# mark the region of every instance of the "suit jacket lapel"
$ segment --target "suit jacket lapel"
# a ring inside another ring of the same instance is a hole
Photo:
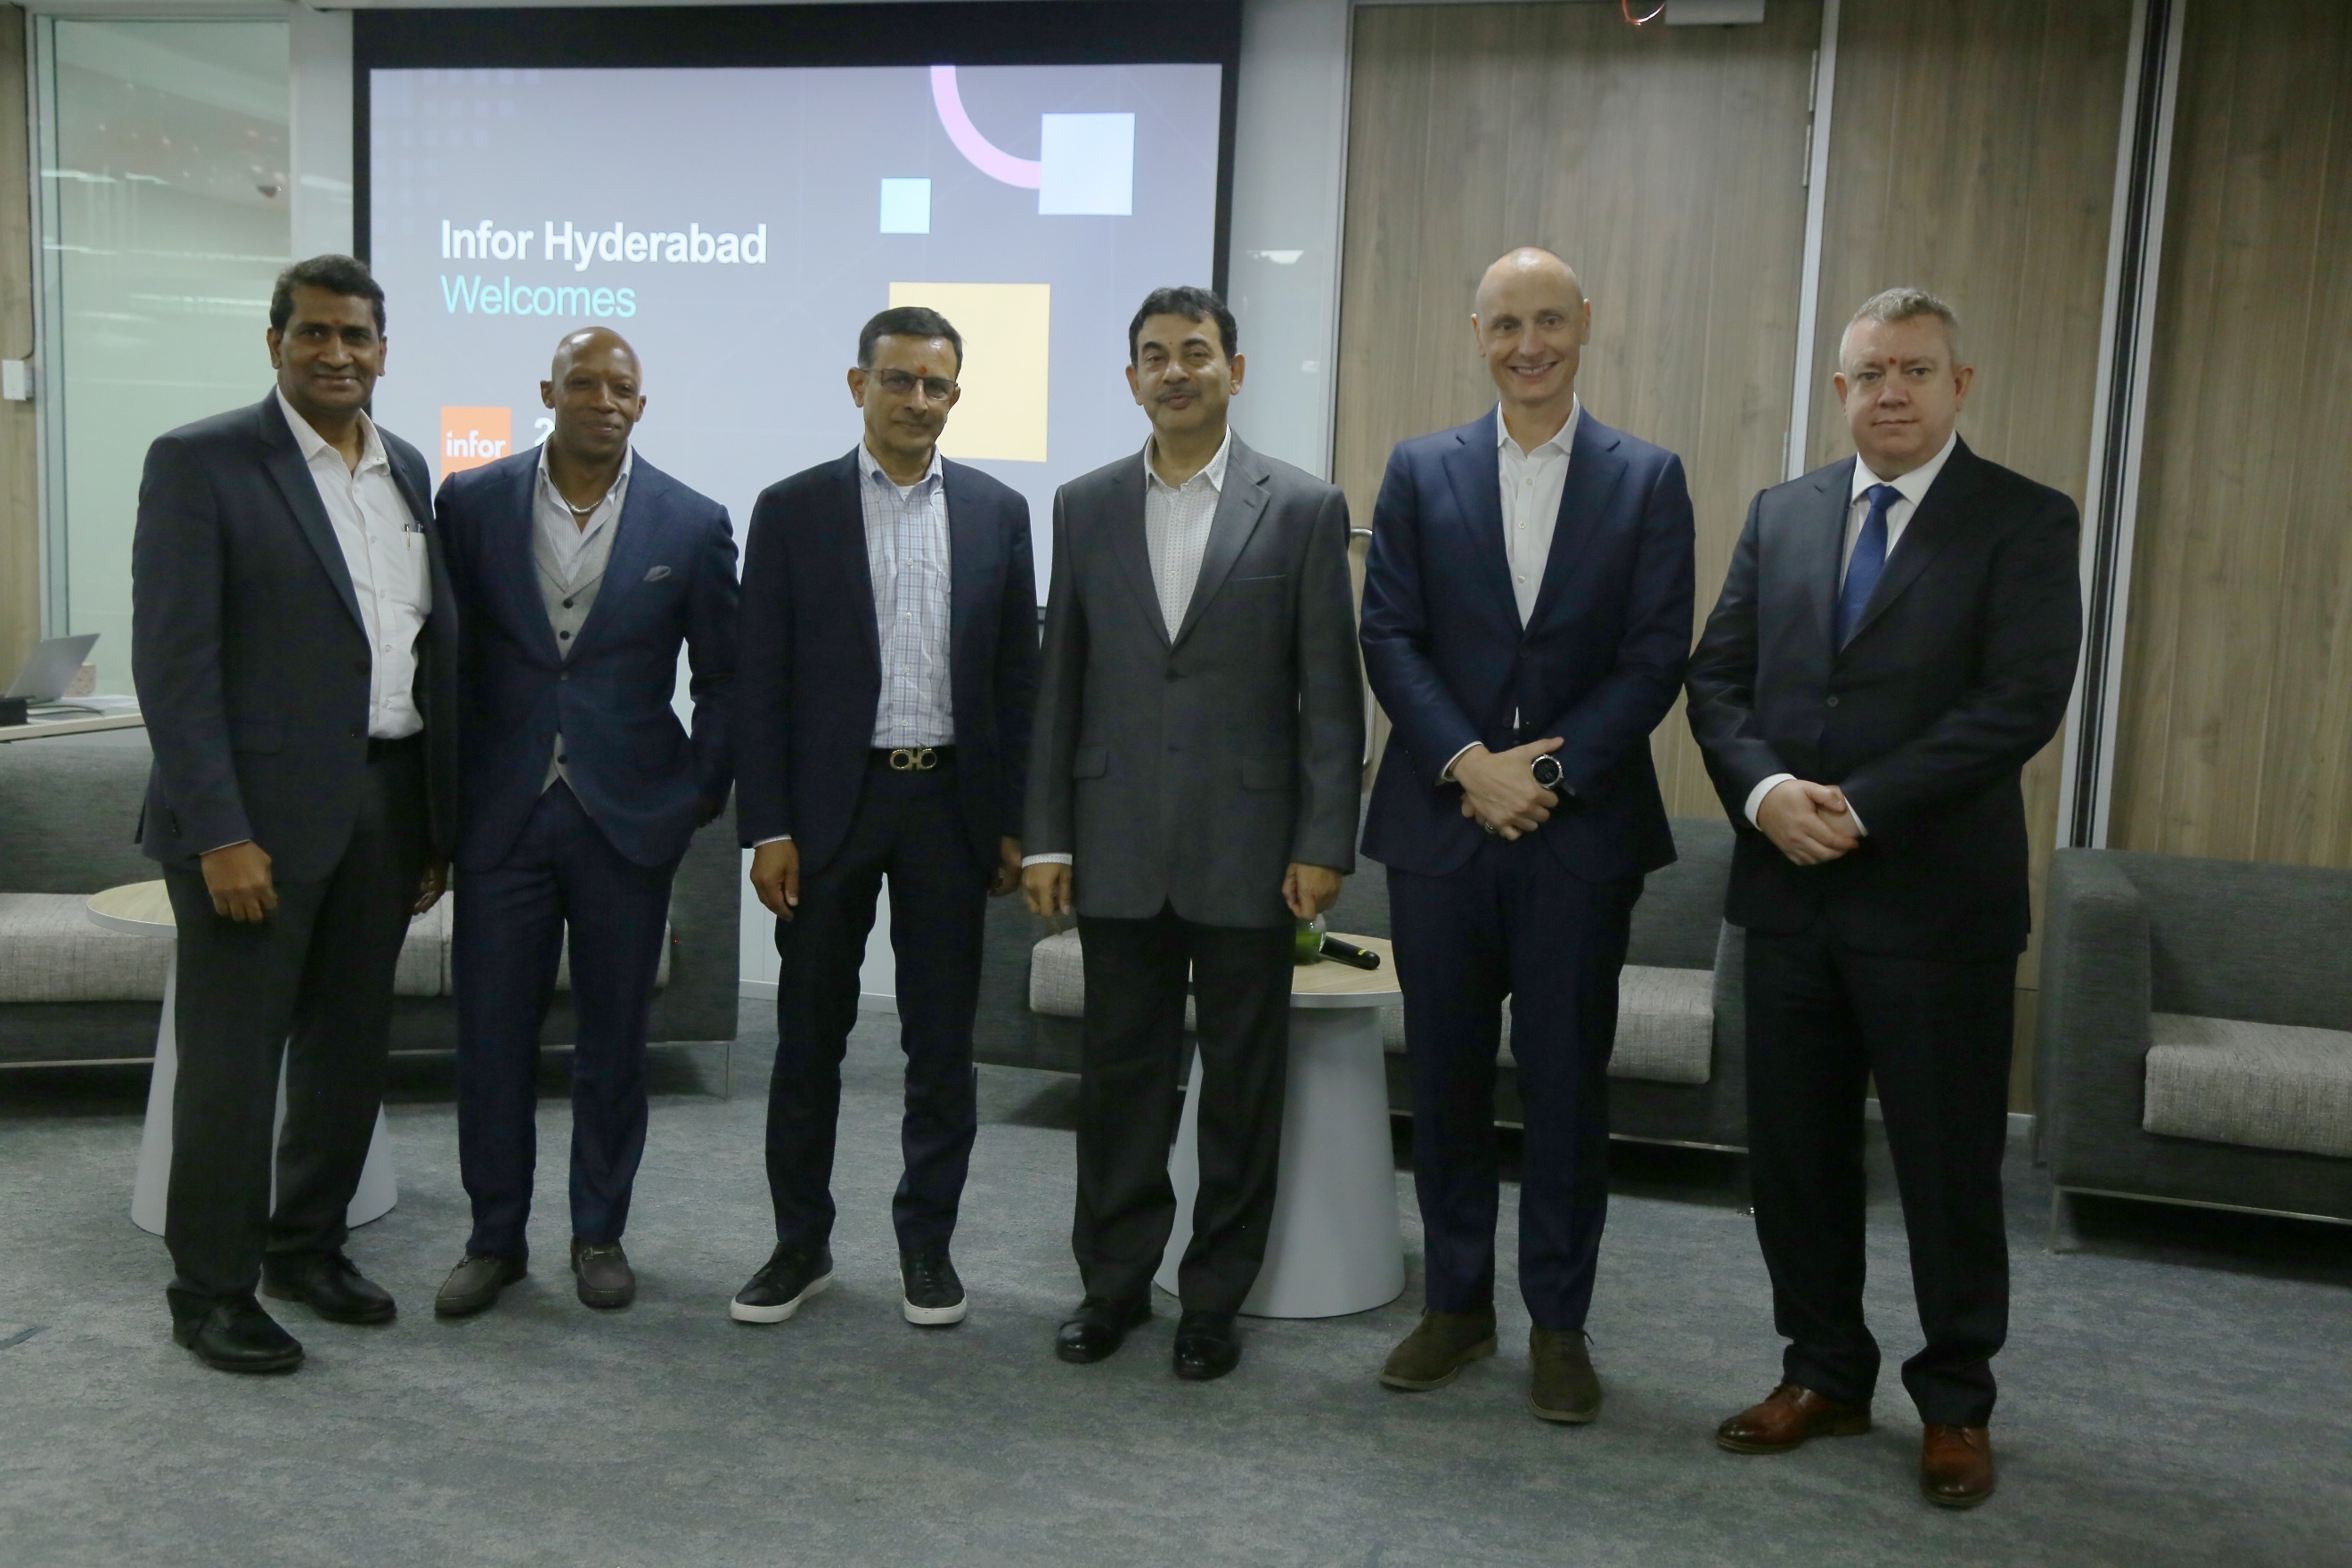
[[[640,459],[635,464],[620,513],[614,522],[614,533],[597,595],[572,649],[574,656],[615,623],[631,591],[641,582],[659,544],[655,510],[661,476]]]
[[[1502,605],[1513,626],[1523,628],[1511,581],[1501,509],[1496,425],[1497,414],[1491,412],[1483,419],[1455,431],[1456,445],[1445,451],[1441,463],[1472,536],[1472,551],[1489,584],[1489,597]]]
[[[1863,637],[1889,606],[1918,578],[1954,535],[1961,523],[1961,503],[1977,487],[1981,478],[1979,462],[1964,443],[1959,443],[1915,510],[1892,552],[1849,643]]]
[[[551,663],[560,663],[562,658],[539,584],[535,546],[537,463],[523,466],[501,514],[489,521],[485,545],[488,575],[505,599],[505,612],[522,637]]]
[[[352,618],[365,637],[366,628],[343,553],[299,446],[273,393],[258,407],[258,424],[265,449],[265,467],[289,505],[300,531],[312,548]]]
[[[1808,612],[1816,633],[1816,646],[1836,653],[1834,612],[1842,577],[1844,529],[1850,506],[1853,460],[1850,459],[1822,470],[1816,481],[1817,495],[1803,538],[1802,574]]]
[[[972,622],[972,609],[982,591],[986,567],[992,552],[980,517],[980,502],[971,495],[965,469],[960,465],[942,462],[942,477],[947,510],[950,557],[950,664],[951,711],[960,715],[972,710],[961,693],[966,662],[959,657]],[[961,716],[958,721],[959,733],[965,726]]]
[[[1110,545],[1121,569],[1140,605],[1145,623],[1154,629],[1165,647],[1171,646],[1169,629],[1165,626],[1150,560],[1145,520],[1145,457],[1139,452],[1124,466],[1118,480],[1118,504],[1114,510]]]
[[[1179,645],[1200,621],[1209,602],[1225,581],[1254,532],[1266,504],[1270,469],[1235,436],[1228,454],[1224,483],[1219,496],[1196,584],[1189,600],[1184,621],[1172,641]]]
[[[874,596],[868,542],[866,535],[863,488],[867,481],[858,450],[854,449],[841,460],[837,479],[838,508],[832,520],[817,520],[817,527],[831,527],[838,542],[837,555],[847,581],[839,590],[856,612],[851,617],[856,622],[872,675],[877,700],[881,673],[877,609]]]
[[[1620,434],[1591,417],[1588,411],[1580,417],[1542,581],[1528,623],[1530,629],[1543,624],[1563,592],[1574,563],[1586,552],[1624,472],[1624,461],[1616,455]]]

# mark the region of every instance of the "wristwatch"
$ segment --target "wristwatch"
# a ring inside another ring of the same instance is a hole
[[[1530,763],[1531,777],[1538,786],[1559,795],[1563,804],[1572,805],[1580,803],[1578,793],[1566,783],[1564,770],[1555,754],[1547,753],[1535,757]]]

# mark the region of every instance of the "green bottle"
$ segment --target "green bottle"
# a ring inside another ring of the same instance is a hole
[[[1293,955],[1294,964],[1304,965],[1323,962],[1322,939],[1328,927],[1325,918],[1319,915],[1309,921],[1298,921],[1295,928]]]

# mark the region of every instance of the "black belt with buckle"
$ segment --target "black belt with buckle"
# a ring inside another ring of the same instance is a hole
[[[925,746],[875,748],[872,752],[874,762],[899,773],[927,773],[954,763],[956,747],[951,746]]]

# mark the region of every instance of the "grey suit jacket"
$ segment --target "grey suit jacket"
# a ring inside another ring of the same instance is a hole
[[[1170,905],[1181,918],[1210,926],[1267,928],[1290,922],[1281,884],[1290,861],[1352,871],[1363,752],[1363,702],[1347,560],[1348,504],[1337,488],[1254,451],[1235,437],[1195,592],[1172,641],[1162,625],[1144,530],[1145,466],[1140,452],[1064,485],[1055,495],[1051,586],[1026,793],[1025,853],[1070,853],[1077,910],[1089,918],[1150,918]]]

